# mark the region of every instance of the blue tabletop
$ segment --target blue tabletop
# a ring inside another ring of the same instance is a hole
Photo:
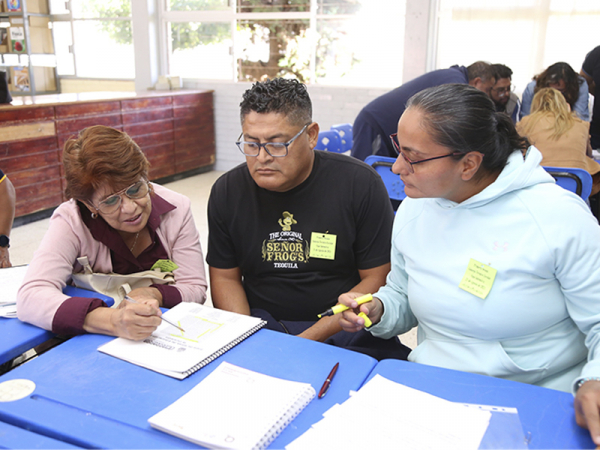
[[[0,377],[0,383],[12,379],[30,379],[37,385],[32,395],[16,401],[0,403],[0,422],[27,428],[33,432],[74,445],[89,448],[197,448],[193,444],[153,429],[147,424],[147,419],[173,402],[187,392],[224,361],[262,373],[292,380],[311,383],[317,392],[334,364],[340,362],[340,367],[328,393],[323,399],[314,399],[272,444],[272,448],[281,448],[303,433],[332,406],[347,399],[350,391],[358,389],[375,366],[376,360],[361,354],[292,336],[267,330],[260,330],[240,344],[185,380],[177,380],[137,366],[99,352],[96,348],[113,338],[99,335],[78,336]]]
[[[0,422],[0,449],[74,449],[81,448],[76,446],[41,435],[35,433],[15,426]]]
[[[8,318],[0,317],[0,364],[5,363],[55,336],[53,333],[21,321],[15,318]],[[66,295],[73,296],[101,298],[110,305],[114,303],[113,299],[98,293],[70,286],[67,286],[63,291]]]
[[[392,360],[384,360],[377,364],[369,379],[376,374],[410,387],[435,395],[450,401],[517,408],[525,436],[529,439],[529,448],[548,449],[595,448],[587,430],[582,429],[576,424],[573,406],[573,396],[568,393],[517,382],[491,377],[402,361]]]

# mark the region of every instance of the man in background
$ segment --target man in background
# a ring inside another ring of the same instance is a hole
[[[242,131],[236,143],[247,161],[223,175],[213,186],[208,203],[209,234],[207,260],[209,265],[212,301],[215,307],[243,314],[251,314],[267,320],[270,329],[366,353],[378,359],[387,358],[405,359],[410,351],[396,339],[369,339],[368,332],[357,337],[340,329],[339,316],[316,317],[336,304],[340,295],[349,291],[374,293],[384,284],[390,268],[391,233],[393,214],[387,192],[379,175],[369,165],[345,155],[313,150],[318,140],[319,126],[312,119],[312,105],[306,87],[296,80],[278,78],[253,84],[244,94],[241,108]]]
[[[512,121],[516,124],[518,120],[521,104],[519,98],[513,91],[513,87],[511,83],[513,71],[505,65],[501,64],[493,64],[492,67],[495,73],[496,82],[490,91],[490,96],[496,107],[496,111],[505,113],[511,117]]]
[[[9,253],[10,240],[9,238],[15,214],[15,189],[8,177],[0,169],[0,268],[12,267],[10,260]]]
[[[436,70],[420,76],[381,96],[373,100],[363,108],[356,118],[353,127],[353,145],[351,155],[361,160],[371,155],[398,157],[389,136],[397,131],[398,122],[404,111],[406,103],[410,97],[424,89],[444,84],[455,83],[468,84],[489,95],[492,87],[495,83],[494,73],[490,64],[479,61],[467,67],[461,66],[453,66],[447,69]]]
[[[593,149],[600,149],[600,101],[595,98],[595,87],[600,84],[600,46],[598,46],[587,54],[582,66],[580,73],[586,80],[589,88],[589,93],[594,96],[594,102],[592,115],[592,119],[590,125],[591,144]]]

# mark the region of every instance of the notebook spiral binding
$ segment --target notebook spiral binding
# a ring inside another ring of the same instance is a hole
[[[265,433],[261,439],[253,449],[254,450],[263,449],[267,447],[295,418],[312,400],[316,396],[316,392],[311,385],[310,389],[299,393],[293,404],[286,410],[280,414],[280,419]]]
[[[250,336],[259,330],[267,324],[267,322],[263,320],[257,325],[240,336],[208,357],[204,359],[192,367],[188,371],[183,372],[186,377],[194,373],[202,368],[220,356],[225,353]]]

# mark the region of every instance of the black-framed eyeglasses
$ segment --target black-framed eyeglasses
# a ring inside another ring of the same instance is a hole
[[[425,162],[444,158],[452,156],[464,156],[465,153],[458,152],[454,152],[444,155],[434,157],[420,160],[416,161],[413,161],[405,155],[405,153],[401,150],[397,141],[397,132],[389,136],[397,153],[402,156],[403,160],[407,163],[407,168],[409,169],[410,173],[414,173],[413,165],[418,164]]]
[[[92,204],[95,210],[107,215],[113,213],[118,210],[122,202],[122,196],[124,195],[133,200],[142,198],[148,194],[149,190],[149,184],[147,180],[140,180],[132,185],[103,199],[97,206]]]
[[[242,137],[243,131],[240,135],[236,144],[242,153],[247,156],[256,157],[260,154],[260,148],[264,148],[269,155],[273,157],[285,157],[288,153],[289,147],[307,128],[312,122],[307,124],[293,137],[288,142],[282,143],[276,143],[270,142],[264,143],[244,141],[239,141]]]
[[[501,96],[510,94],[510,93],[515,91],[515,85],[509,85],[509,86],[502,88],[503,87],[495,88],[496,87],[491,88],[491,91]]]

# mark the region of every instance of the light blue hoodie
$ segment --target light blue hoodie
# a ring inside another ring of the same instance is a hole
[[[418,345],[408,358],[415,362],[499,377],[566,391],[580,378],[590,376],[600,377],[600,227],[587,206],[579,197],[558,186],[539,164],[543,156],[531,146],[524,160],[520,151],[514,152],[497,180],[481,192],[459,204],[441,198],[405,199],[395,218],[392,241],[392,268],[385,285],[376,295],[384,304],[384,315],[379,323],[370,328],[373,335],[386,338],[405,332],[418,324]],[[498,270],[491,290],[484,300],[459,287],[471,258]]]

